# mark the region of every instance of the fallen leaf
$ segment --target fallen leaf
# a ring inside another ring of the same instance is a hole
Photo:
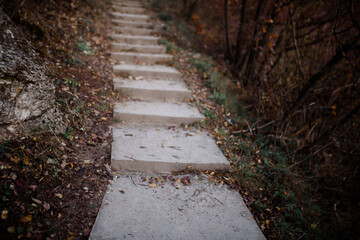
[[[5,220],[6,218],[7,220],[8,214],[8,209],[7,211],[6,209],[2,211],[1,215],[1,219]]]
[[[50,209],[50,204],[46,202],[45,203],[44,201],[43,206],[46,211]]]
[[[148,186],[151,188],[156,188],[157,186],[157,184],[156,183],[152,183]]]
[[[55,193],[55,196],[61,199],[62,197],[63,199],[63,195],[60,193]]]
[[[26,156],[23,160],[23,163],[26,165],[30,165],[29,159],[30,158]]]
[[[42,203],[40,200],[33,198],[32,199],[35,203],[40,204]]]
[[[190,177],[188,176],[181,178],[181,182],[185,185],[189,185],[190,183]]]
[[[18,163],[19,162],[19,158],[15,156],[16,157],[12,157],[11,159],[14,163]]]
[[[14,226],[11,226],[7,228],[7,231],[10,233],[15,233],[16,230]]]
[[[32,215],[28,215],[24,217],[19,220],[23,223],[30,222],[32,219]]]

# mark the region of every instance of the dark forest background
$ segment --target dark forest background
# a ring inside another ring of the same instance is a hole
[[[272,0],[188,0],[178,1],[152,0],[152,7],[164,23],[163,32],[170,40],[183,47],[190,48],[208,55],[218,64],[226,82],[226,89],[221,90],[227,99],[237,96],[235,111],[239,119],[237,127],[244,130],[233,131],[233,134],[256,145],[258,150],[253,151],[246,146],[240,147],[237,152],[241,159],[236,165],[240,184],[254,194],[270,196],[271,201],[264,202],[255,200],[250,208],[258,213],[260,225],[264,223],[263,228],[269,237],[289,239],[312,238],[357,239],[360,231],[354,222],[359,222],[360,190],[359,162],[360,158],[360,114],[360,2],[349,0],[342,1]],[[277,229],[272,231],[262,215],[267,209],[267,204],[273,207],[273,218],[282,219],[275,223]],[[204,64],[199,67],[206,73],[207,83],[218,77]],[[251,170],[254,165],[246,165],[247,155],[251,164],[259,158],[263,164],[255,171]],[[281,149],[284,154],[280,157],[267,153],[273,149]],[[283,202],[290,202],[288,191],[294,193],[294,205]],[[280,212],[281,217],[276,215],[276,206],[285,206]],[[295,221],[302,222],[309,227],[307,231],[299,225]],[[266,187],[267,191],[255,190],[260,186]],[[288,182],[287,189],[282,183]],[[308,208],[304,207],[308,201]]]

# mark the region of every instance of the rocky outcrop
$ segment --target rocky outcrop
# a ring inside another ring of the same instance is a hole
[[[49,71],[44,62],[40,61],[31,45],[24,37],[22,33],[12,22],[0,7],[0,141],[4,140],[20,138],[35,134],[46,132],[53,132],[57,133],[64,130],[64,126],[61,114],[57,109],[55,105],[55,90],[54,81],[50,77]]]

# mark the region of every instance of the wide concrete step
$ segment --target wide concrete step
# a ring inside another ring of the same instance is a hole
[[[119,6],[134,7],[142,7],[142,4],[140,2],[132,1],[112,1],[112,4],[115,5]]]
[[[111,58],[115,60],[122,61],[128,63],[142,63],[153,64],[166,62],[172,60],[173,56],[168,54],[156,54],[127,52],[112,52],[111,54]]]
[[[173,80],[180,80],[180,73],[174,68],[166,66],[158,65],[153,66],[129,64],[120,64],[118,65],[114,65],[113,67],[113,71],[115,74],[118,73],[123,73],[128,74],[136,78],[138,77],[142,77],[145,79],[153,79],[153,80],[157,79],[162,80],[162,79]]]
[[[180,101],[191,98],[191,91],[187,89],[186,85],[180,81],[158,80],[138,80],[120,79],[116,78],[113,79],[114,85],[114,90],[121,90],[121,92],[133,98],[145,100],[173,100]]]
[[[116,43],[112,43],[111,46],[113,51],[127,51],[144,53],[148,53],[161,54],[166,53],[166,49],[164,46],[156,45],[148,45],[134,44]]]
[[[144,36],[148,36],[153,34],[156,32],[152,29],[144,28],[124,27],[119,26],[115,26],[111,28],[113,29],[112,30],[119,34],[137,35]]]
[[[199,121],[204,119],[204,117],[197,108],[184,103],[158,102],[129,101],[124,103],[116,103],[114,107],[113,118],[122,121],[123,124],[132,125],[180,125],[182,122],[187,124]]]
[[[141,14],[132,14],[126,13],[112,12],[111,15],[117,19],[120,19],[130,21],[145,21],[145,22],[149,20],[149,16]]]
[[[117,11],[121,12],[122,13],[141,14],[145,12],[145,9],[141,7],[131,7],[115,5],[112,7]]]
[[[111,35],[111,38],[118,42],[123,43],[139,44],[156,45],[158,42],[160,38],[159,37],[149,36],[142,36],[130,35],[118,34],[115,34]]]
[[[181,239],[192,239],[197,240],[201,239],[216,240],[222,239],[231,240],[265,240],[265,238],[238,191],[229,189],[227,184],[219,184],[208,179],[207,175],[183,175],[173,176],[169,175],[161,176],[153,174],[134,174],[117,175],[107,190],[90,236],[89,240],[108,239],[154,239],[158,240]],[[161,180],[150,188],[150,178]],[[183,182],[177,183],[181,178]]]
[[[118,26],[130,27],[137,28],[149,28],[153,27],[153,24],[149,22],[141,21],[131,21],[115,19],[112,19],[112,23]]]
[[[122,170],[148,172],[165,173],[180,171],[187,169],[189,166],[194,170],[204,171],[207,170],[228,170],[230,165],[228,161],[217,146],[211,136],[206,131],[201,134],[176,128],[171,128],[151,126],[146,127],[126,126],[113,129],[112,160],[111,165],[114,170]]]

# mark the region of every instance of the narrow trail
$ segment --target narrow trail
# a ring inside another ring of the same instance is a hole
[[[118,63],[112,67],[114,72],[119,77],[114,79],[114,88],[129,96],[131,100],[121,103],[116,103],[114,109],[114,117],[119,123],[113,126],[112,165],[114,172],[113,183],[109,186],[89,239],[121,239],[125,238],[138,239],[265,239],[238,192],[230,190],[223,184],[216,184],[202,174],[171,175],[170,173],[191,168],[196,171],[216,171],[229,169],[229,163],[215,143],[210,134],[206,132],[184,130],[180,127],[181,123],[189,124],[204,119],[196,107],[191,105],[186,100],[191,98],[191,92],[186,86],[177,70],[164,64],[172,59],[172,55],[168,55],[164,46],[157,44],[160,38],[156,36],[156,29],[149,16],[145,15],[146,9],[142,7],[141,1],[125,1],[113,0],[114,7],[112,28],[114,32],[111,57]]]

